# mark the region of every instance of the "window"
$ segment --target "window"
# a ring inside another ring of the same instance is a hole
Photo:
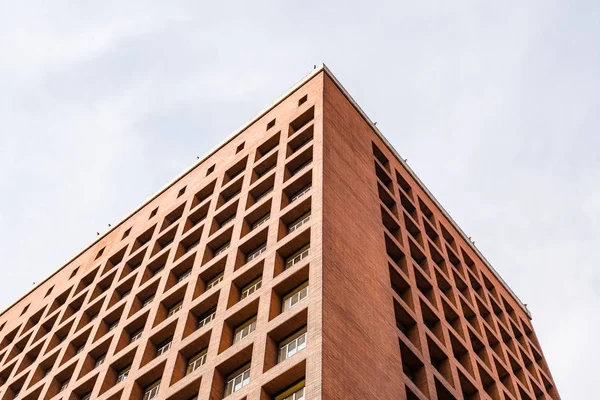
[[[153,302],[154,298],[154,296],[150,296],[150,297],[144,300],[142,304],[142,308],[144,308],[151,304]]]
[[[75,354],[76,355],[77,355],[81,353],[83,351],[84,347],[83,345],[81,346],[77,348],[76,347]]]
[[[224,393],[224,397],[236,392],[243,388],[245,386],[249,384],[250,380],[250,365],[248,364],[232,374],[226,378],[226,382],[227,381]]]
[[[305,391],[304,382],[301,383],[287,390],[283,393],[275,398],[275,400],[305,400]]]
[[[250,228],[251,228],[251,231],[254,230],[268,222],[270,218],[270,213],[268,213],[257,221],[252,224]]]
[[[309,160],[294,170],[291,175],[294,176],[301,172],[312,164],[312,160],[313,159]]]
[[[118,321],[115,322],[110,325],[109,324],[108,330],[109,332],[112,331],[118,327]]]
[[[130,338],[130,343],[132,343],[136,341],[142,337],[143,329],[140,329],[132,334]]]
[[[259,202],[273,192],[273,188],[269,188],[261,194],[255,198],[255,203],[257,203]]]
[[[296,220],[291,223],[290,224],[288,228],[288,233],[291,233],[297,230],[304,225],[310,221],[311,217],[311,213],[309,210],[309,212],[305,214]]]
[[[307,331],[306,333],[306,327],[300,331],[294,334],[290,337],[285,340],[279,345],[279,349],[278,362],[281,362],[291,357],[300,351],[306,349],[306,339]]]
[[[186,187],[183,187],[178,193],[177,197],[179,198],[180,197],[185,193],[186,189]]]
[[[266,129],[268,130],[274,127],[276,122],[276,119],[274,119],[267,124],[267,128]]]
[[[243,150],[244,148],[245,143],[241,143],[237,148],[236,150],[236,154]]]
[[[259,173],[257,173],[257,178],[259,179],[265,176],[269,173],[275,169],[276,165],[277,164],[273,164],[265,170]]]
[[[96,359],[95,363],[94,368],[97,368],[104,363],[106,355],[107,354],[103,354]]]
[[[116,383],[119,383],[125,381],[128,377],[130,370],[130,366],[128,366],[123,369],[124,370],[119,371],[117,376]]]
[[[289,294],[284,297],[282,307],[282,311],[288,310],[296,305],[301,301],[305,299],[308,295],[308,281],[294,290]]]
[[[69,383],[69,379],[66,380],[61,383],[61,388],[60,386],[59,392],[62,392],[67,389]]]
[[[237,343],[248,336],[251,333],[255,330],[256,326],[256,317],[255,317],[240,326],[235,329],[233,344]]]
[[[204,364],[206,360],[207,350],[208,349],[204,349],[204,350],[200,352],[188,360],[188,363],[186,371],[186,375],[188,375]]]
[[[208,290],[214,287],[220,283],[223,279],[223,272],[222,272],[207,282],[206,286],[206,290]]]
[[[158,399],[158,395],[160,387],[160,380],[156,382],[155,382],[145,389],[144,394],[142,400],[147,400]]]
[[[177,277],[177,283],[179,283],[187,279],[191,274],[191,268],[182,273],[182,274]]]
[[[203,327],[215,318],[216,308],[213,308],[205,314],[199,320],[198,325],[198,329],[202,328]]]
[[[246,262],[248,262],[252,261],[256,259],[262,254],[266,251],[266,243],[257,248],[246,256]]]
[[[307,95],[304,95],[299,101],[298,106],[300,106],[306,102],[307,100]]]
[[[309,256],[310,250],[310,244],[308,244],[292,255],[286,259],[286,263],[285,268],[287,269],[297,264]]]
[[[167,318],[168,318],[174,315],[181,310],[183,301],[181,301],[179,302],[168,309]]]
[[[207,176],[211,174],[213,171],[214,173],[215,165],[213,165],[207,169],[207,174],[206,174]]]
[[[214,253],[214,257],[216,257],[223,253],[227,250],[229,249],[230,242],[229,244],[229,242],[216,249]]]
[[[51,369],[52,368],[47,368],[49,369],[44,370],[43,378],[44,378],[50,375]]]
[[[172,340],[171,338],[166,341],[160,344],[157,349],[156,356],[157,357],[161,356],[163,354],[168,351],[171,348]]]
[[[81,400],[90,400],[91,398],[91,392],[89,392],[87,393],[81,397]]]
[[[311,190],[311,184],[309,184],[302,189],[297,192],[293,195],[292,195],[290,199],[290,203],[294,202],[303,196]]]
[[[200,239],[197,240],[191,244],[186,248],[186,252],[188,252],[192,250],[197,247],[200,241]]]
[[[220,227],[221,228],[225,228],[225,227],[230,225],[234,222],[236,215],[237,214],[234,214],[232,215],[221,222]]]
[[[155,215],[156,217],[156,215],[158,211],[158,207],[152,211],[149,217],[149,219],[152,219]]]
[[[252,282],[248,285],[242,288],[240,299],[241,300],[249,296],[261,288],[262,282],[262,278],[259,278]]]

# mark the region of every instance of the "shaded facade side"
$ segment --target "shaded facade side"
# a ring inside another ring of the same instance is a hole
[[[489,269],[397,159],[330,78],[326,76],[324,88],[323,297],[323,393],[325,398],[444,399],[559,399],[558,394],[528,316],[519,303]]]

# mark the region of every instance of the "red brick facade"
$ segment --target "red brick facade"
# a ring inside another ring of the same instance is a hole
[[[207,399],[258,400],[303,399],[559,399],[526,310],[405,165],[325,67],[316,70],[262,114],[0,315],[0,399]]]

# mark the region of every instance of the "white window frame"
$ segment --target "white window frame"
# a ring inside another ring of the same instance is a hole
[[[209,311],[205,317],[198,322],[198,328],[196,329],[199,329],[205,326],[215,318],[216,312],[216,308],[212,308],[212,313],[210,309]]]
[[[228,242],[223,245],[215,250],[214,253],[214,257],[216,257],[222,254],[229,249],[230,245],[230,242]]]
[[[266,243],[264,243],[258,248],[254,250],[246,256],[246,263],[248,263],[256,259],[265,252],[267,247]]]
[[[158,399],[158,395],[160,388],[161,381],[160,380],[152,384],[144,390],[144,394],[142,400],[151,400]]]
[[[278,357],[278,364],[292,357],[299,352],[305,349],[307,344],[307,330],[305,326],[303,329],[295,333],[289,337],[279,344]]]
[[[189,359],[187,365],[186,372],[186,376],[194,372],[195,371],[205,363],[207,355],[207,349],[205,349],[200,352]]]
[[[311,220],[311,211],[309,211],[303,215],[302,216],[291,223],[290,224],[288,228],[288,233],[291,233],[297,230]]]
[[[244,387],[250,383],[250,371],[251,373],[250,363],[235,372],[229,375],[226,379],[226,384],[224,393],[224,397],[225,397],[240,390]]]
[[[143,333],[143,329],[140,329],[132,334],[130,339],[130,343],[132,343],[138,340],[142,337]]]
[[[239,326],[234,330],[234,335],[233,344],[237,343],[249,336],[256,328],[256,316],[245,322]]]
[[[167,343],[163,342],[156,352],[156,357],[158,357],[162,355],[170,349],[172,344],[172,337]]]
[[[130,370],[130,365],[123,370],[118,373],[116,382],[117,384],[124,381],[128,378]]]
[[[255,222],[251,225],[250,230],[252,231],[263,225],[270,220],[270,213],[265,214],[262,218]]]
[[[224,276],[224,272],[222,272],[220,273],[207,282],[205,291],[206,290],[207,291],[211,289],[217,285],[221,282],[222,282]]]
[[[294,202],[303,196],[307,193],[312,189],[312,184],[308,184],[308,185],[301,189],[293,195],[290,198],[290,203],[292,203]]]
[[[309,256],[310,254],[310,243],[308,243],[308,244],[304,246],[299,250],[287,258],[285,264],[285,269],[288,269],[299,263]]]
[[[242,300],[254,293],[261,288],[262,284],[262,277],[260,277],[244,287],[241,292],[240,299],[241,300]]]
[[[168,309],[167,316],[167,318],[169,318],[179,312],[182,308],[183,301],[180,301]]]
[[[284,296],[282,304],[282,313],[292,308],[308,297],[309,291],[309,283],[308,281],[292,290],[291,292]]]

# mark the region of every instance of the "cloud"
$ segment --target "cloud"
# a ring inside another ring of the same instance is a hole
[[[0,5],[0,172],[3,194],[0,198],[0,251],[7,276],[2,282],[0,303],[7,305],[78,252],[110,223],[116,221],[277,97],[320,62],[326,62],[379,127],[532,311],[537,332],[563,398],[588,399],[595,390],[595,361],[600,355],[594,344],[600,288],[600,277],[595,256],[600,240],[599,182],[600,70],[598,2],[529,1],[487,4],[472,1],[378,2],[260,2],[232,4],[204,4],[188,1],[156,2],[5,2]]]

